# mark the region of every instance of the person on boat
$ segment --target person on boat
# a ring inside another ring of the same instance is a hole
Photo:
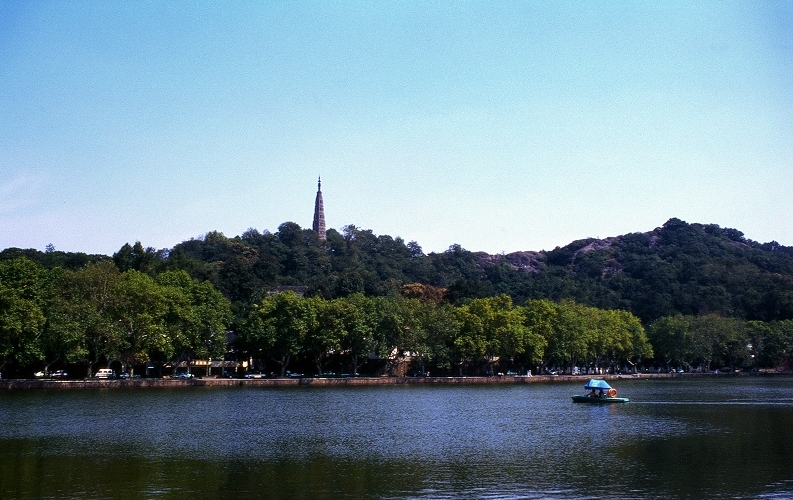
[[[601,387],[601,389],[599,389],[598,397],[604,397],[604,391]]]
[[[595,389],[593,388],[589,391],[591,392],[587,395],[590,397],[596,397]]]

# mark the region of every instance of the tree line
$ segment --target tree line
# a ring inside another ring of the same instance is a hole
[[[335,373],[432,373],[438,375],[478,375],[504,372],[541,373],[556,369],[572,372],[574,366],[586,371],[642,370],[650,366],[708,370],[716,366],[730,369],[776,367],[789,363],[793,345],[793,321],[760,322],[727,318],[713,314],[697,316],[676,315],[657,319],[646,331],[639,318],[627,311],[601,309],[566,300],[531,299],[517,306],[508,295],[477,298],[458,305],[447,302],[441,289],[419,283],[405,284],[397,295],[370,296],[360,293],[329,299],[316,295],[304,297],[289,291],[270,294],[252,304],[236,328],[230,302],[210,282],[193,279],[184,271],[165,271],[153,277],[133,269],[122,271],[110,260],[91,263],[77,270],[58,268],[48,270],[24,257],[0,262],[0,370],[16,375],[56,366],[82,366],[85,376],[114,359],[132,371],[140,365],[171,366],[200,359],[222,359],[230,357],[250,364],[248,368],[285,374],[291,368],[320,374],[330,369]]]
[[[0,308],[3,336],[0,354],[6,371],[39,364],[82,363],[86,371],[109,358],[131,365],[147,357],[164,366],[197,358],[217,358],[227,352],[280,371],[290,364],[317,366],[315,348],[299,339],[317,340],[315,336],[297,335],[298,354],[273,355],[272,335],[251,329],[266,308],[278,287],[296,287],[306,294],[298,302],[317,311],[318,325],[340,320],[328,310],[376,301],[378,311],[395,310],[406,316],[399,321],[368,317],[376,336],[376,358],[402,357],[440,373],[496,371],[495,358],[507,369],[561,367],[601,363],[600,358],[546,333],[540,357],[536,341],[508,353],[461,334],[447,333],[462,324],[466,333],[474,328],[459,317],[484,301],[509,299],[516,312],[545,300],[559,308],[577,307],[630,313],[647,330],[656,358],[641,355],[642,362],[689,367],[730,366],[780,367],[790,364],[789,320],[793,319],[793,249],[773,242],[762,244],[745,239],[738,230],[671,220],[656,230],[600,240],[581,240],[550,251],[494,255],[472,252],[453,244],[446,252],[425,254],[418,243],[381,235],[349,225],[338,231],[329,228],[324,242],[314,232],[287,221],[274,233],[252,229],[232,239],[214,231],[162,251],[126,243],[112,256],[60,252],[49,246],[46,251],[7,249],[0,252]],[[353,359],[350,349],[332,347],[334,355],[321,359],[346,371],[362,367],[360,354]],[[443,314],[449,327],[419,325],[400,330],[397,326]],[[687,327],[668,327],[673,318],[682,318]],[[574,337],[589,338],[581,326]],[[419,340],[428,331],[433,340]],[[417,301],[425,306],[407,307]]]
[[[331,299],[357,293],[381,297],[398,292],[405,283],[422,283],[446,290],[446,299],[455,305],[477,298],[506,294],[519,304],[531,299],[571,300],[598,308],[628,310],[640,318],[645,325],[665,316],[714,314],[746,320],[770,321],[793,319],[793,249],[773,242],[762,244],[746,239],[740,231],[714,225],[690,224],[672,218],[661,227],[645,233],[635,233],[602,240],[589,238],[547,251],[490,255],[453,245],[443,252],[425,254],[417,242],[371,232],[349,224],[340,231],[328,229],[326,241],[319,240],[315,232],[288,221],[273,233],[251,229],[232,239],[216,231],[159,251],[138,244],[124,246],[113,257],[119,268],[154,273],[181,268],[197,279],[211,281],[232,303],[234,312],[241,318],[248,306],[262,298],[267,291],[283,285],[308,286],[307,294]]]
[[[568,301],[557,303],[545,300],[532,300],[521,306],[515,306],[507,295],[475,299],[459,307],[415,297],[416,288],[427,289],[423,285],[411,284],[405,294],[392,297],[369,297],[359,294],[333,299],[299,297],[292,292],[278,293],[265,298],[253,307],[241,330],[241,346],[265,366],[268,359],[276,361],[282,376],[294,358],[310,360],[314,373],[323,373],[329,364],[342,372],[357,373],[367,362],[376,361],[368,372],[394,373],[400,365],[408,368],[408,373],[447,375],[481,375],[512,371],[516,373],[544,372],[550,367],[570,367],[577,365],[613,370],[652,358],[652,348],[639,319],[626,311],[605,311]]]
[[[291,222],[282,223],[274,233],[252,229],[232,238],[215,231],[162,250],[146,247],[139,242],[123,245],[111,258],[122,272],[131,269],[153,276],[168,271],[182,270],[198,281],[208,280],[231,302],[235,320],[240,322],[251,305],[279,286],[305,286],[307,295],[332,299],[360,292],[368,296],[386,296],[397,293],[405,283],[422,283],[446,290],[445,299],[456,306],[472,299],[507,294],[519,305],[530,299],[571,300],[600,309],[621,309],[633,313],[646,325],[665,316],[718,314],[725,317],[768,322],[793,319],[793,249],[774,242],[759,243],[746,239],[740,231],[713,225],[691,224],[672,218],[662,226],[651,231],[601,239],[587,238],[553,250],[495,255],[469,251],[455,244],[442,252],[425,254],[417,242],[371,232],[353,225],[327,230],[327,240],[319,240],[315,232]],[[75,270],[88,263],[111,259],[106,256],[61,252],[49,247],[47,251],[7,249],[0,252],[0,261],[25,256],[49,269],[56,267]]]
[[[442,301],[443,292],[427,285],[409,284],[398,295],[383,297],[355,293],[335,299],[299,296],[291,291],[271,294],[252,304],[230,341],[228,334],[234,321],[230,303],[209,281],[198,281],[183,271],[166,271],[153,277],[133,269],[122,271],[111,261],[93,262],[75,271],[59,268],[48,270],[24,257],[0,262],[0,369],[17,374],[54,366],[82,366],[87,377],[100,366],[117,359],[129,371],[143,364],[175,366],[178,362],[233,356],[263,370],[275,363],[283,376],[291,365],[312,367],[318,374],[334,363],[337,370],[358,373],[367,362],[371,370],[392,373],[409,361],[412,370],[459,375],[493,373],[499,370],[541,370],[549,366],[565,366],[572,363],[610,368],[652,357],[652,350],[640,321],[629,312],[600,310],[572,302],[531,301],[516,307],[508,295],[476,299],[458,307]]]
[[[153,277],[135,270],[120,271],[111,261],[92,262],[75,271],[59,268],[48,270],[23,257],[0,262],[0,371],[16,375],[26,375],[43,367],[46,373],[51,366],[81,367],[85,376],[90,376],[97,366],[116,360],[131,371],[140,364],[152,362],[160,365],[213,357],[222,359],[227,351],[227,329],[232,319],[230,304],[211,283],[197,281],[183,271],[168,271]]]
[[[712,367],[729,369],[790,368],[793,360],[793,320],[783,320],[770,322],[748,321],[711,314],[695,316],[676,315],[658,319],[649,327],[648,336],[655,349],[655,359],[668,369],[678,368],[687,371],[710,371]]]

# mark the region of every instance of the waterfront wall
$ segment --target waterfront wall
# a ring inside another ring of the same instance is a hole
[[[611,375],[602,375],[591,377],[586,375],[574,376],[531,376],[455,377],[371,377],[325,378],[309,377],[293,378],[252,379],[203,378],[185,379],[149,379],[145,378],[124,380],[42,380],[20,379],[0,380],[0,390],[63,390],[86,389],[134,389],[157,388],[206,387],[288,387],[307,386],[328,387],[394,385],[472,385],[499,384],[503,385],[541,383],[582,383],[591,378],[610,380],[630,379],[671,378],[714,376],[733,376],[739,374],[671,374]]]

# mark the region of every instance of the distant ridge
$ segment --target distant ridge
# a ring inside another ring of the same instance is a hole
[[[648,324],[658,318],[675,314],[694,315],[712,313],[749,320],[793,319],[793,249],[774,242],[760,243],[745,238],[742,232],[712,224],[687,223],[675,218],[650,231],[603,238],[585,238],[549,251],[525,251],[493,255],[452,245],[445,252],[425,254],[417,242],[381,235],[349,225],[339,231],[327,228],[324,241],[314,229],[304,229],[292,222],[283,222],[275,233],[250,229],[242,235],[230,238],[216,231],[178,244],[171,249],[161,250],[126,244],[111,258],[121,270],[134,269],[156,275],[164,270],[183,269],[193,277],[211,282],[241,311],[279,287],[298,287],[308,296],[338,297],[356,293],[383,295],[398,293],[405,284],[421,283],[444,291],[446,301],[457,304],[479,297],[507,294],[518,304],[530,299],[571,300],[600,308],[629,310]],[[43,266],[76,269],[91,261],[108,260],[108,256],[10,248],[0,252],[0,260],[24,256]]]

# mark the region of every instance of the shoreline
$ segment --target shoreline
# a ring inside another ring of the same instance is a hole
[[[467,377],[360,377],[338,378],[305,377],[297,378],[247,379],[212,378],[170,379],[90,380],[54,380],[12,379],[0,380],[0,391],[55,390],[173,388],[189,387],[258,387],[265,388],[311,386],[324,387],[375,386],[402,385],[506,385],[544,383],[573,383],[595,378],[607,380],[640,380],[703,377],[770,376],[790,376],[790,373],[770,373],[766,372],[752,373],[661,373],[630,375],[563,375]]]

